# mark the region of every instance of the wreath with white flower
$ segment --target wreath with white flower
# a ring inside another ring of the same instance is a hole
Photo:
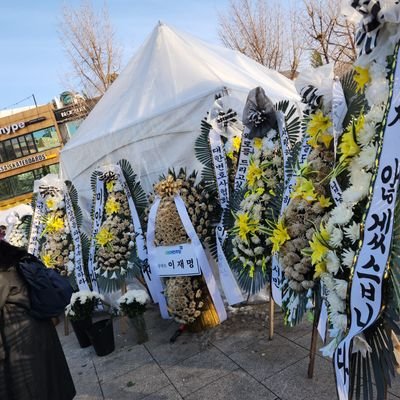
[[[123,282],[128,278],[141,275],[142,269],[142,263],[137,254],[135,229],[130,209],[126,189],[130,192],[139,217],[143,216],[144,209],[147,205],[146,196],[128,161],[122,160],[117,163],[126,181],[128,188],[123,187],[118,175],[111,170],[101,172],[96,170],[92,176],[92,187],[94,195],[92,213],[94,219],[96,199],[96,183],[98,178],[104,182],[104,206],[101,212],[101,222],[97,233],[93,239],[95,247],[94,252],[94,268],[99,286],[106,292],[110,292],[120,289]]]

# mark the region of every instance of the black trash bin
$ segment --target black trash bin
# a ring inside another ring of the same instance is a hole
[[[88,319],[80,320],[71,320],[71,324],[75,333],[77,339],[81,348],[85,348],[90,346],[91,342],[89,337],[87,333],[87,331],[92,325],[92,321],[89,317]]]
[[[89,337],[97,355],[100,356],[104,356],[109,354],[114,351],[115,347],[113,328],[113,324],[112,319],[106,319],[95,322],[92,325],[87,331]]]

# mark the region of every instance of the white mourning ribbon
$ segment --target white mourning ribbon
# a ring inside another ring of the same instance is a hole
[[[148,265],[147,253],[146,249],[144,236],[139,217],[135,204],[128,185],[120,167],[117,164],[115,171],[127,198],[136,237],[135,239],[138,258],[143,262],[143,275],[152,298],[153,302],[157,303],[158,299],[157,290],[157,285],[153,282],[152,277],[151,270]]]
[[[159,305],[160,311],[162,318],[166,319],[170,318],[168,311],[166,299],[164,295],[164,289],[156,267],[157,263],[154,241],[155,241],[155,236],[156,218],[161,199],[157,196],[156,198],[152,206],[151,206],[148,218],[148,222],[146,239],[148,254],[148,259],[149,267],[153,273],[151,274],[154,288],[154,299]]]
[[[239,159],[237,170],[235,177],[234,188],[235,191],[242,190],[245,188],[246,184],[247,171],[250,163],[250,158],[254,151],[253,145],[255,140],[249,139],[249,135],[250,129],[245,127],[243,132],[240,150]]]
[[[383,279],[387,266],[390,253],[393,230],[395,204],[397,195],[400,172],[399,161],[400,157],[399,136],[399,114],[396,109],[400,104],[400,78],[399,73],[400,63],[396,63],[392,97],[389,102],[383,121],[385,128],[378,169],[374,179],[372,197],[365,221],[364,237],[354,265],[353,276],[350,293],[350,326],[347,336],[341,341],[334,354],[334,364],[335,368],[338,394],[340,400],[348,400],[351,374],[350,355],[352,351],[353,338],[372,326],[379,316],[382,308],[382,291]]]
[[[287,164],[290,153],[291,147],[288,133],[286,129],[285,118],[284,114],[281,112],[277,112],[276,114],[282,149],[284,170],[284,177],[285,193],[287,196],[282,199],[282,204],[280,212],[280,216],[282,215],[288,204],[290,199],[290,194],[293,188],[293,184],[289,187],[290,183],[287,170]],[[272,255],[271,274],[271,292],[274,302],[280,307],[282,307],[282,286],[284,275],[278,259],[278,255]]]
[[[99,292],[97,281],[97,278],[95,270],[95,261],[96,241],[96,237],[99,231],[101,225],[104,206],[104,180],[100,179],[99,171],[96,178],[96,193],[93,224],[92,227],[92,231],[90,247],[88,263],[88,272],[92,285],[92,291]]]
[[[333,91],[332,106],[332,118],[333,126],[334,148],[334,156],[336,159],[338,141],[343,132],[343,122],[347,113],[348,109],[342,86],[340,81],[337,77],[333,82],[332,91]],[[330,182],[330,188],[332,197],[336,205],[341,204],[343,196],[342,191],[338,182],[336,178],[332,178]]]
[[[33,216],[28,248],[28,253],[29,253],[37,257],[39,256],[39,240],[41,235],[43,231],[43,218],[44,214],[45,206],[42,196],[38,193],[34,212]]]
[[[216,281],[202,245],[198,237],[188,214],[184,203],[180,196],[175,196],[174,201],[180,218],[193,247],[193,251],[196,257],[215,307],[221,323],[227,318],[226,312],[221,295],[218,289]],[[161,200],[157,198],[150,211],[147,235],[147,244],[149,256],[149,264],[154,267],[157,263],[155,259],[154,247],[156,214]],[[164,318],[169,318],[165,298],[161,288],[159,299],[159,303],[161,314]],[[155,268],[153,269],[156,274]]]
[[[223,226],[222,221],[220,221],[216,228],[216,239],[218,259],[218,266],[222,288],[229,305],[233,305],[244,301],[243,295],[229,265],[223,250],[223,244],[227,235]],[[213,159],[214,172],[216,178],[221,208],[224,210],[229,206],[229,179],[225,153],[220,134],[216,130],[211,129],[209,134],[210,146]]]
[[[189,238],[190,239],[195,251],[196,257],[201,269],[209,291],[212,299],[221,323],[227,318],[227,316],[223,301],[210,265],[203,247],[198,237],[188,214],[185,204],[180,196],[176,196],[174,199],[176,207],[184,227]]]
[[[74,211],[72,202],[68,192],[65,187],[63,189],[65,206],[68,225],[70,230],[70,234],[74,245],[74,271],[76,282],[80,291],[85,290],[89,290],[89,286],[85,275],[84,268],[84,264],[82,254],[82,247],[80,231],[77,223]]]
[[[291,146],[289,136],[286,128],[285,117],[284,113],[280,112],[276,112],[277,121],[279,134],[280,136],[282,153],[283,157],[284,173],[284,185],[286,186],[288,179],[287,164],[291,151]]]

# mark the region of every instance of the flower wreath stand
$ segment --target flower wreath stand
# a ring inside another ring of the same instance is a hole
[[[155,186],[156,196],[148,214],[147,239],[147,245],[149,257],[149,263],[153,274],[158,277],[160,284],[160,289],[158,301],[162,318],[170,318],[171,314],[175,320],[191,330],[200,330],[215,326],[226,319],[226,311],[212,271],[198,234],[201,234],[199,226],[197,233],[189,214],[195,215],[192,208],[187,209],[185,202],[179,194],[185,192],[185,178],[189,184],[186,186],[192,189],[195,181],[194,176],[186,177],[186,173],[179,173],[180,178],[170,175],[165,179]],[[199,208],[209,209],[200,196],[197,203]],[[198,197],[197,189],[192,193]],[[192,199],[191,194],[184,199]],[[188,182],[193,178],[193,184]],[[184,330],[181,325],[180,331]],[[201,222],[206,226],[205,221]],[[205,213],[206,218],[209,213]]]

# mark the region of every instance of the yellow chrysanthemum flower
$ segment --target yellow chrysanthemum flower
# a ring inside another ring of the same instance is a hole
[[[356,66],[355,68],[354,66],[355,71],[354,80],[356,83],[356,89],[357,93],[363,93],[366,85],[370,82],[370,79],[369,70],[361,67],[360,66]]]
[[[120,203],[113,198],[114,197],[109,197],[105,205],[105,210],[107,215],[109,216],[113,214],[118,213],[120,209]]]
[[[251,219],[249,215],[246,213],[239,213],[236,215],[235,226],[237,229],[239,236],[242,240],[246,240],[248,234],[252,234],[256,233],[259,225],[259,221]]]
[[[318,201],[321,206],[321,207],[326,208],[330,207],[332,204],[332,203],[329,198],[327,198],[323,195],[322,195],[318,197]]]
[[[241,144],[241,138],[242,137],[236,136],[234,137],[233,137],[232,141],[232,145],[235,151],[239,151]]]
[[[354,124],[354,129],[356,137],[358,134],[359,136],[360,131],[364,128],[365,122],[365,117],[362,113],[356,120]]]
[[[307,126],[307,132],[311,138],[307,142],[314,148],[318,146],[318,144],[324,144],[328,148],[332,139],[332,135],[327,132],[330,127],[332,126],[332,122],[329,116],[324,115],[321,110],[320,110],[311,116],[310,120]]]
[[[97,234],[96,237],[96,241],[99,245],[104,247],[105,246],[114,239],[114,235],[106,228],[101,228]]]
[[[233,152],[230,152],[226,153],[226,156],[231,159],[233,160],[234,156],[233,157]]]
[[[115,185],[116,181],[115,180],[111,180],[107,182],[106,185],[107,191],[110,192],[112,191]]]
[[[315,193],[315,189],[313,183],[309,180],[303,177],[299,177],[297,180],[295,190],[292,192],[291,197],[294,198],[301,198],[309,202],[311,202],[317,200],[317,194]]]
[[[313,277],[315,279],[320,278],[322,274],[327,272],[327,267],[325,262],[321,262],[317,264],[316,263],[315,270]]]
[[[248,183],[249,187],[253,187],[256,183],[257,181],[261,179],[263,174],[263,169],[260,167],[261,166],[253,161],[250,161],[250,163],[247,174],[246,179]]]
[[[263,148],[262,147],[262,139],[260,138],[255,138],[254,141],[254,148],[259,149]]]
[[[342,135],[341,141],[339,145],[339,153],[341,154],[340,161],[342,162],[347,160],[348,158],[353,157],[359,153],[360,152],[360,148],[354,139],[354,128],[353,130],[354,125]]]
[[[287,228],[285,227],[282,219],[280,219],[272,233],[270,240],[273,244],[272,253],[274,253],[278,252],[280,248],[286,241],[290,239],[290,237],[287,231]]]
[[[54,209],[56,205],[56,200],[55,202],[54,198],[51,197],[46,200],[46,207],[50,210],[54,210]]]
[[[56,264],[55,260],[54,260],[50,254],[44,254],[41,258],[43,263],[44,263],[47,268],[54,268]]]
[[[59,231],[64,228],[64,221],[62,217],[58,217],[52,216],[48,218],[45,223],[45,231],[51,233],[53,233]]]
[[[311,256],[311,261],[313,265],[316,265],[321,262],[328,252],[329,248],[324,245],[323,241],[326,241],[329,236],[325,228],[322,231],[318,233],[319,232],[314,233],[312,239],[309,243],[310,243],[310,247],[312,251]]]

